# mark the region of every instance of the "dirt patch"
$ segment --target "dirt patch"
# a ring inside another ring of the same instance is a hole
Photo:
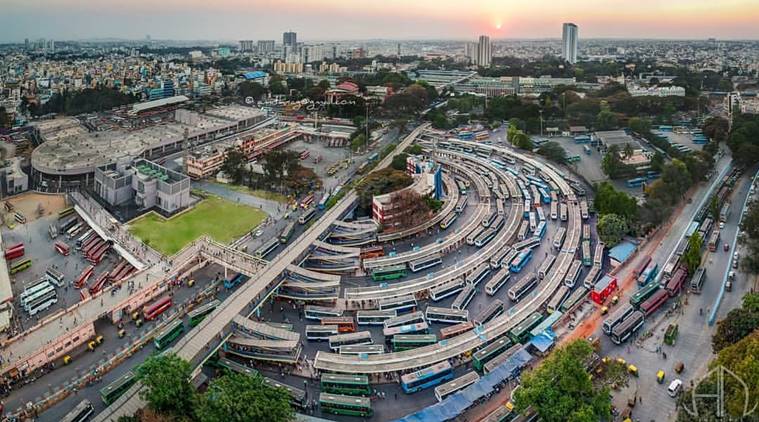
[[[41,217],[56,214],[61,210],[66,208],[66,199],[65,195],[59,194],[44,194],[32,192],[27,192],[7,199],[6,202],[10,203],[16,211],[22,213],[29,223]],[[40,216],[38,211],[41,208],[43,212]],[[6,208],[2,208],[4,213]]]

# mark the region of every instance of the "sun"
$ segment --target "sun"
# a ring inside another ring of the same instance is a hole
[[[500,30],[502,27],[502,20],[499,18],[498,20],[497,18],[494,25],[496,30]]]

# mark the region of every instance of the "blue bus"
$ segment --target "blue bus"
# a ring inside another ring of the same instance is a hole
[[[510,264],[510,271],[514,273],[518,273],[525,267],[532,257],[532,249],[524,249],[514,258]]]
[[[537,226],[533,234],[536,237],[540,237],[538,238],[543,239],[544,236],[546,231],[546,222],[544,221],[540,221]]]
[[[330,197],[330,193],[326,191],[325,195],[323,195],[319,202],[317,207],[318,207],[319,210],[324,210],[327,202],[328,201]]]
[[[590,148],[588,147],[590,146],[584,145],[583,148],[584,152],[588,155],[592,155],[590,154],[592,153]]]
[[[225,288],[230,289],[245,281],[246,277],[246,276],[241,273],[239,273],[230,279],[225,279],[223,284]]]
[[[541,187],[538,190],[542,199],[543,204],[550,204],[551,200],[551,198],[549,194],[547,189]]]
[[[372,154],[368,157],[368,162],[372,162],[378,159],[379,157],[379,153],[376,152]]]
[[[638,277],[637,281],[640,286],[644,286],[653,280],[656,276],[658,272],[658,265],[653,259],[641,273]]]
[[[407,374],[401,376],[401,385],[404,392],[408,394],[414,393],[426,388],[430,388],[453,379],[453,370],[448,361],[444,361],[415,372]]]
[[[626,180],[626,183],[627,187],[632,188],[640,187],[644,184],[646,183],[646,178],[640,177],[637,178]]]

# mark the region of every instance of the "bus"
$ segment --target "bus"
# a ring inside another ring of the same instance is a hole
[[[57,294],[55,290],[49,290],[39,295],[33,299],[31,299],[24,305],[24,309],[29,313],[30,317],[35,315],[40,312],[44,311],[57,302]]]
[[[504,363],[515,353],[523,347],[521,344],[515,344],[506,350],[495,356],[488,362],[484,365],[483,372],[484,374],[488,374],[493,371]]]
[[[568,208],[566,203],[562,202],[561,202],[559,206],[560,212],[560,219],[561,221],[566,222],[568,218]]]
[[[80,222],[70,228],[66,231],[66,237],[68,238],[72,238],[82,230],[84,226],[84,223]]]
[[[485,291],[487,295],[492,296],[496,294],[498,290],[506,284],[511,278],[511,274],[508,268],[503,268],[493,277],[487,282],[485,287]]]
[[[591,229],[589,224],[582,224],[582,231],[581,238],[584,240],[590,240],[591,236]]]
[[[700,294],[701,290],[706,277],[705,268],[699,267],[695,272],[691,280],[690,291],[693,293]]]
[[[552,201],[550,205],[550,216],[552,220],[556,220],[558,217],[558,202],[556,201]]]
[[[393,318],[397,316],[397,311],[393,309],[389,310],[361,310],[357,311],[356,316],[357,321],[358,325],[383,325],[386,320]]]
[[[75,245],[77,249],[81,249],[82,246],[94,233],[93,229],[89,229],[89,230],[76,240]]]
[[[157,334],[154,340],[154,344],[156,349],[160,350],[164,348],[174,340],[180,336],[184,331],[184,325],[182,319],[177,319],[171,323],[165,328]]]
[[[536,214],[538,221],[538,222],[542,222],[546,221],[545,215],[543,211],[542,207],[537,207],[536,210]]]
[[[307,340],[312,341],[324,341],[328,340],[328,338],[339,334],[339,330],[337,325],[306,325],[305,332]]]
[[[647,179],[643,177],[637,177],[639,178],[628,179],[626,182],[627,187],[630,188],[637,188],[643,186],[647,181]]]
[[[344,355],[372,355],[381,354],[385,353],[384,345],[380,344],[372,344],[370,345],[355,345],[341,346],[339,349],[339,354]]]
[[[564,285],[571,288],[575,286],[576,282],[577,282],[582,268],[582,261],[575,259],[572,263],[563,281]]]
[[[83,422],[87,420],[90,416],[94,414],[94,408],[92,404],[88,399],[84,399],[72,410],[64,416],[61,420],[61,422]]]
[[[590,270],[586,275],[583,281],[583,287],[590,290],[594,287],[601,272],[601,266],[593,266]]]
[[[330,194],[329,192],[325,192],[325,193],[320,199],[320,200],[317,205],[317,209],[320,210],[324,210],[326,207],[326,205],[330,198]]]
[[[583,240],[582,242],[581,249],[582,265],[585,266],[591,266],[592,264],[592,258],[590,254],[590,241],[588,240]]]
[[[350,395],[365,396],[371,395],[372,391],[369,382],[368,376],[360,374],[322,374],[320,381],[321,390],[324,392]]]
[[[230,279],[225,278],[223,284],[224,288],[229,289],[231,289],[245,281],[248,278],[242,273],[237,273],[235,276]]]
[[[632,305],[628,304],[622,304],[620,308],[616,309],[609,317],[604,320],[602,325],[602,329],[605,334],[610,335],[614,327],[623,321],[624,319],[635,311],[635,309]]]
[[[466,321],[452,326],[444,327],[440,329],[440,339],[446,339],[460,335],[474,328],[474,323]]]
[[[467,275],[466,276],[466,281],[476,286],[482,281],[490,274],[491,270],[488,262],[482,262],[479,266],[475,268],[473,272]]]
[[[147,322],[155,319],[170,307],[172,306],[172,297],[167,295],[160,298],[144,308],[143,313],[144,318]]]
[[[215,299],[210,302],[188,312],[189,322],[190,327],[194,327],[198,325],[205,317],[213,312],[217,308],[221,301]]]
[[[32,260],[30,259],[25,259],[17,262],[12,264],[10,268],[8,272],[12,275],[18,273],[27,269],[31,267],[32,265]]]
[[[550,270],[554,262],[555,262],[556,256],[552,254],[548,254],[541,264],[538,270],[538,276],[539,280],[543,280]]]
[[[279,239],[273,238],[266,242],[260,247],[255,251],[254,256],[258,258],[263,259],[272,252],[278,247],[280,243]]]
[[[100,395],[102,400],[106,405],[110,405],[132,386],[136,381],[136,377],[132,371],[129,371],[113,382],[104,388],[100,390]]]
[[[304,150],[299,154],[300,160],[305,160],[309,157],[310,153],[310,151],[308,150]]]
[[[300,409],[305,409],[307,402],[306,395],[305,391],[277,381],[267,377],[262,377],[265,384],[273,388],[283,389],[287,391],[291,401],[292,405]]]
[[[512,260],[509,266],[510,271],[514,273],[519,273],[527,264],[531,260],[532,256],[532,249],[525,249],[520,251],[518,255]]]
[[[637,277],[637,282],[639,286],[643,286],[647,284],[652,281],[656,277],[658,269],[658,264],[650,259],[649,255],[645,261],[646,265]]]
[[[417,306],[417,302],[415,297],[412,293],[407,295],[390,298],[386,298],[380,299],[379,304],[379,310],[385,311],[386,310],[394,310],[398,313],[401,313],[409,311],[413,311]]]
[[[291,237],[294,231],[295,227],[295,222],[293,221],[287,224],[281,233],[279,237],[279,242],[283,244],[287,243]]]
[[[70,215],[74,214],[75,210],[74,207],[68,207],[58,212],[58,217],[59,219],[64,218]]]
[[[304,315],[306,319],[316,320],[321,321],[322,318],[327,317],[339,317],[343,315],[343,311],[342,309],[319,306],[311,305],[306,305],[304,311]]]
[[[300,202],[300,207],[304,208],[305,209],[310,207],[313,203],[315,199],[315,195],[312,193],[308,195]]]
[[[485,217],[482,221],[482,225],[487,228],[491,226],[491,225],[495,220],[499,213],[495,212],[491,212],[490,214]]]
[[[457,218],[459,214],[454,212],[447,215],[440,224],[440,228],[444,230],[451,226],[453,223]]]
[[[493,239],[498,232],[498,229],[492,227],[486,229],[479,233],[479,235],[475,237],[474,241],[474,245],[479,248],[483,247],[485,245]]]
[[[630,304],[637,308],[642,303],[652,295],[659,289],[659,284],[654,280],[642,287],[635,293],[631,296],[630,300]]]
[[[494,299],[488,306],[475,317],[473,318],[473,322],[479,325],[483,325],[504,313],[505,309],[504,303],[498,299]]]
[[[566,228],[564,227],[559,227],[556,232],[555,236],[554,237],[553,247],[558,250],[560,250],[563,244],[566,233]]]
[[[396,265],[384,267],[380,267],[372,270],[371,275],[372,280],[377,281],[381,281],[398,279],[406,276],[406,269],[405,265]]]
[[[491,257],[490,262],[490,266],[494,269],[502,267],[502,262],[510,263],[512,259],[516,256],[517,252],[510,247],[504,246]]]
[[[537,226],[535,230],[533,232],[533,236],[537,238],[541,239],[544,237],[546,230],[546,222],[544,221],[540,221]]]
[[[401,325],[385,328],[383,328],[383,335],[389,344],[393,337],[397,335],[408,334],[427,334],[429,331],[429,326],[426,321],[422,321],[405,325]]]
[[[299,221],[298,219],[299,224],[304,225],[310,221],[316,214],[316,209],[309,209],[299,217]]]
[[[442,385],[437,386],[434,390],[437,401],[441,402],[447,397],[481,380],[479,376],[475,371],[471,371],[459,377]]]
[[[459,213],[463,212],[466,207],[466,205],[468,201],[468,195],[462,195],[457,202],[455,210],[458,214]]]
[[[330,349],[335,353],[341,346],[352,345],[360,345],[373,344],[373,340],[369,331],[362,331],[358,332],[354,332],[330,336],[328,339]]]
[[[546,306],[547,313],[551,314],[555,311],[559,310],[562,303],[567,296],[570,291],[570,287],[565,285],[561,285],[554,293]]]
[[[323,317],[321,320],[321,325],[337,325],[339,333],[351,333],[356,331],[357,327],[355,322],[353,318],[349,316],[343,316],[339,317]]]
[[[717,227],[717,229],[713,230],[709,237],[708,242],[708,247],[710,252],[716,252],[720,241],[720,231]]]
[[[541,242],[541,239],[538,237],[531,237],[511,246],[517,251],[521,251],[525,249],[531,249],[538,246]]]
[[[364,418],[373,416],[373,412],[371,406],[371,400],[368,398],[326,393],[321,392],[319,396],[319,406],[323,412],[342,415],[355,416]]]
[[[514,343],[524,343],[529,339],[530,331],[542,321],[543,315],[538,312],[535,312],[522,321],[515,327],[507,333],[509,337]]]
[[[409,374],[405,374],[401,376],[401,386],[404,392],[408,394],[414,393],[427,388],[433,387],[453,379],[453,369],[448,361],[443,361]]]
[[[478,371],[483,372],[485,364],[496,356],[503,352],[513,345],[511,339],[506,336],[502,336],[472,354],[472,358],[473,368]]]
[[[508,296],[510,300],[514,302],[518,302],[538,284],[538,280],[536,276],[532,274],[526,274],[511,287],[508,291]]]
[[[384,252],[384,248],[379,245],[375,245],[377,246],[372,246],[361,248],[360,253],[360,259],[363,260],[381,257],[385,255]]]
[[[535,212],[531,212],[530,211],[528,220],[529,222],[529,227],[530,231],[534,231],[537,227],[537,218]]]
[[[460,195],[467,195],[467,188],[465,183],[459,179],[456,179],[456,183],[459,190]]]
[[[41,292],[54,289],[49,281],[45,279],[40,279],[24,286],[24,290],[22,292],[19,296],[20,301],[22,304],[26,303],[31,299],[32,299],[36,296]]]
[[[604,242],[598,241],[595,247],[593,258],[593,266],[598,267],[602,267],[603,261],[603,257],[605,246]]]
[[[473,284],[467,282],[465,286],[461,292],[456,296],[450,308],[458,310],[466,309],[468,305],[474,297],[476,293],[476,290]]]
[[[436,302],[458,293],[464,288],[464,280],[460,278],[451,280],[440,285],[430,289],[430,298]]]
[[[397,352],[427,346],[437,343],[437,336],[434,334],[400,334],[392,337],[391,342],[392,348],[394,352]]]
[[[684,282],[687,277],[688,273],[686,267],[680,266],[675,272],[675,274],[669,279],[663,287],[668,293],[669,297],[673,297],[677,295],[680,291]]]
[[[635,311],[629,315],[617,325],[613,328],[610,335],[612,340],[615,344],[620,345],[624,342],[643,325],[645,317],[641,311]]]
[[[442,260],[440,254],[436,253],[435,254],[409,262],[409,269],[413,272],[417,272],[441,264]]]
[[[517,231],[517,239],[518,241],[522,241],[527,238],[529,231],[529,222],[527,221],[522,221]]]
[[[469,312],[466,310],[457,310],[448,308],[444,308],[428,306],[425,312],[425,317],[428,322],[438,322],[443,323],[456,324],[468,321]]]
[[[644,316],[648,317],[661,307],[669,298],[669,296],[666,290],[659,290],[650,297],[640,305],[639,310],[644,313]]]
[[[560,307],[560,312],[565,313],[575,308],[575,306],[579,304],[587,298],[589,289],[588,289],[583,286],[578,286],[562,304]]]
[[[422,311],[416,311],[411,313],[388,319],[384,323],[384,328],[389,328],[411,324],[425,322],[424,315]]]

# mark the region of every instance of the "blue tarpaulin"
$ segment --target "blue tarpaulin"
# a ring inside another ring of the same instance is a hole
[[[441,402],[430,406],[398,420],[397,422],[438,422],[452,419],[460,415],[477,401],[492,393],[497,385],[518,375],[519,371],[533,359],[532,355],[523,347],[518,350],[503,363],[484,376],[477,382],[462,390],[446,398]]]
[[[550,350],[554,343],[556,336],[552,329],[549,327],[531,339],[530,343],[539,353],[543,354]]]

